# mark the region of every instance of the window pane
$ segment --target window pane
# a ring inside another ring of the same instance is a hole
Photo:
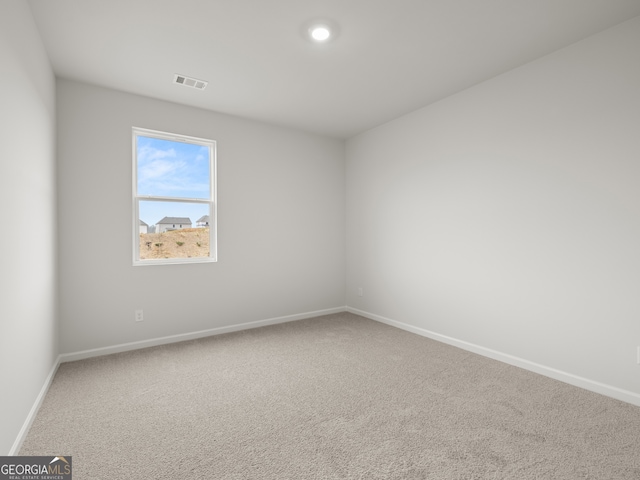
[[[140,200],[139,205],[139,215],[140,233],[139,255],[140,260],[155,259],[188,258],[208,257],[210,252],[210,217],[209,204],[181,202],[165,202]]]
[[[210,151],[208,147],[199,145],[137,135],[137,194],[141,196],[146,195],[186,198],[210,199]]]

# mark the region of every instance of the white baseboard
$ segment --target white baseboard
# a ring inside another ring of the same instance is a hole
[[[17,455],[35,418],[38,411],[46,395],[61,362],[61,357],[58,356],[51,369],[49,374],[45,380],[44,384],[41,389],[15,441],[8,454],[9,456],[13,456]]]
[[[244,323],[199,331],[163,337],[99,348],[64,354],[61,355],[61,363],[117,353],[161,345],[191,340],[216,335],[283,323],[337,313],[345,312],[347,308],[343,306],[329,309],[320,310]]]
[[[635,405],[640,407],[640,394],[639,394],[568,373],[517,357],[454,338],[443,335],[418,327],[397,321],[371,313],[347,306],[346,311],[438,341],[490,358],[540,374],[556,380]]]

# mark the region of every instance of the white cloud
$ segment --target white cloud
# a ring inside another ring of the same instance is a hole
[[[143,144],[141,141],[138,145],[138,193],[142,195],[157,195],[202,198],[202,193],[208,192],[209,188],[208,179],[207,168],[203,169],[203,160],[208,161],[208,155],[202,155],[202,149],[194,150],[191,145],[184,149],[180,145],[163,148],[159,148],[152,144]],[[206,146],[203,153],[208,153]]]

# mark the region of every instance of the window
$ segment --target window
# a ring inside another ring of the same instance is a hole
[[[137,128],[133,128],[133,253],[133,265],[215,262],[217,256],[216,233],[216,146],[215,141]],[[206,218],[206,223],[201,221]]]

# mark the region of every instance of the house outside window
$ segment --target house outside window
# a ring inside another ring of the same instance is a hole
[[[216,141],[133,127],[133,220],[134,224],[133,247],[133,265],[142,265],[215,262],[217,258],[216,185]],[[211,219],[204,228],[193,225],[192,219],[204,218]],[[150,227],[142,228],[143,224]]]

